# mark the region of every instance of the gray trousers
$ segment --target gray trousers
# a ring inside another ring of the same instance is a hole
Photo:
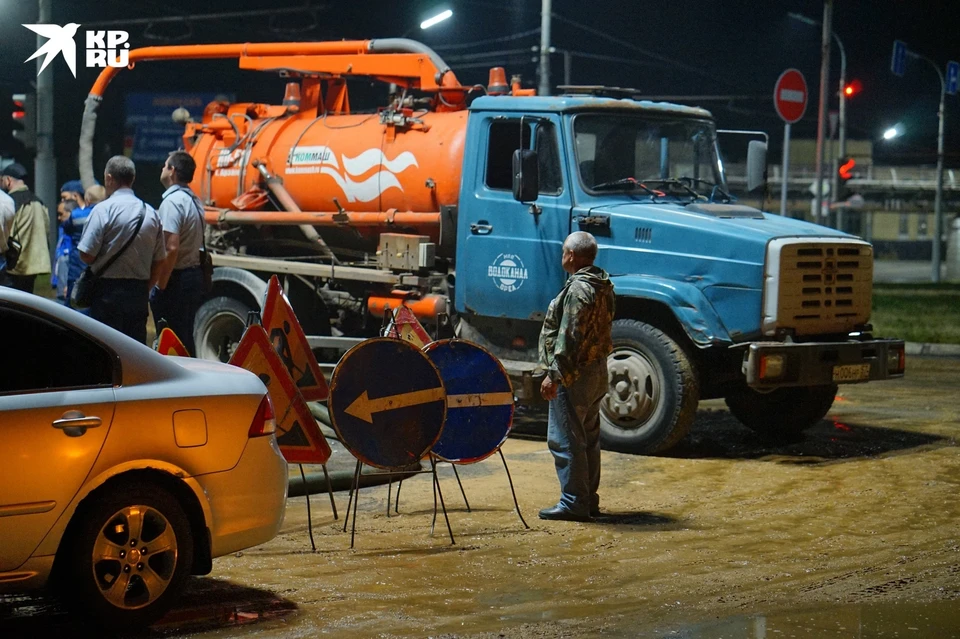
[[[598,490],[600,477],[599,411],[601,402],[607,391],[607,365],[605,359],[590,364],[581,370],[580,375],[570,388],[560,386],[557,397],[549,402],[548,431],[548,445],[554,459],[561,490],[560,506],[577,515],[586,515],[599,508]]]

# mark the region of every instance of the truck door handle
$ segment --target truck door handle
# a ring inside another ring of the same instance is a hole
[[[80,411],[72,410],[64,413],[61,418],[51,422],[54,428],[62,429],[67,436],[74,437],[82,436],[87,431],[85,429],[99,427],[102,423],[101,418],[96,416],[86,416]]]
[[[482,221],[480,222],[471,224],[470,227],[472,233],[477,234],[489,234],[493,231],[493,226]]]

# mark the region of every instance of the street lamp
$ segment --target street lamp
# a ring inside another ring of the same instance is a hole
[[[453,14],[452,10],[447,9],[421,22],[420,29],[425,30],[441,22],[450,18]]]
[[[419,25],[420,30],[426,30],[452,17],[453,13],[451,9],[447,9],[434,14],[430,17],[421,21]],[[405,38],[418,27],[414,26],[406,30],[400,37]]]
[[[895,127],[891,127],[884,131],[883,135],[883,139],[888,141],[897,137],[902,133]]]
[[[852,96],[855,90],[848,93],[848,88],[853,89],[846,86],[846,56],[844,47],[836,32],[831,29],[831,35],[839,50],[840,54],[839,104],[838,143],[837,157],[846,157],[846,100],[848,96]],[[822,26],[820,22],[798,13],[790,12],[788,17],[808,25],[816,27]],[[833,182],[831,191],[835,198],[838,193],[838,176],[836,171],[833,171]],[[843,210],[838,208],[837,215],[837,228],[842,230]]]

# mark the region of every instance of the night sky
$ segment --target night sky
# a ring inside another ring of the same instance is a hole
[[[723,128],[758,128],[769,132],[775,154],[784,129],[772,106],[773,84],[784,69],[795,66],[805,74],[811,94],[805,118],[793,127],[795,137],[815,137],[819,78],[819,29],[788,18],[788,11],[822,19],[823,3],[817,0],[703,0],[579,2],[572,0],[554,0],[553,47],[573,52],[571,83],[634,87],[649,96],[739,96],[733,100],[702,100]],[[523,52],[539,44],[540,0],[471,2],[440,0],[330,2],[279,0],[267,3],[244,0],[196,2],[185,0],[53,0],[54,23],[79,22],[81,32],[99,21],[262,9],[266,7],[311,7],[312,11],[278,17],[234,18],[162,25],[120,24],[103,27],[130,31],[132,47],[161,44],[291,40],[369,39],[404,35],[425,42],[443,56],[464,84],[486,83],[488,67],[504,65],[508,74],[522,73],[525,86],[537,86],[535,54]],[[960,60],[960,0],[835,0],[834,29],[847,49],[848,78],[862,81],[863,91],[848,103],[848,138],[878,140],[884,128],[900,123],[906,134],[893,143],[876,142],[874,158],[880,164],[931,164],[935,162],[939,81],[931,66],[908,60],[906,76],[900,79],[890,72],[892,42],[899,38],[943,68],[948,59]],[[152,63],[121,73],[107,92],[100,126],[115,118],[114,134],[122,135],[122,91],[223,91],[237,94],[238,98],[280,103],[283,81],[237,70],[234,62]],[[0,82],[8,91],[25,92],[36,76],[35,63],[21,64],[35,49],[35,36],[20,24],[37,22],[35,2],[1,0],[0,43],[7,64],[0,66]],[[97,73],[82,67],[78,45],[78,77],[74,79],[60,58],[53,63],[56,86],[56,151],[62,166],[75,156],[83,100]],[[946,166],[960,168],[960,97],[947,95]],[[450,6],[455,17],[429,31],[420,31],[418,21]],[[832,48],[831,108],[835,109],[839,56]],[[563,82],[563,56],[552,56],[553,85]],[[362,103],[363,86],[350,99],[355,109],[378,105]],[[185,36],[177,41],[155,38]],[[476,41],[500,40],[472,46]]]

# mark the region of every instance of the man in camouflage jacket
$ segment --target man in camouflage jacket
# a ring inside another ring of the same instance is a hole
[[[599,418],[600,403],[607,392],[607,357],[612,351],[611,329],[615,310],[613,286],[606,272],[593,264],[597,251],[597,243],[590,233],[574,232],[564,241],[562,263],[565,271],[571,274],[564,288],[549,306],[539,339],[539,364],[547,373],[541,386],[541,395],[549,401],[548,446],[554,458],[561,489],[561,499],[557,505],[540,511],[540,519],[588,521],[599,513],[598,489],[600,474]]]

